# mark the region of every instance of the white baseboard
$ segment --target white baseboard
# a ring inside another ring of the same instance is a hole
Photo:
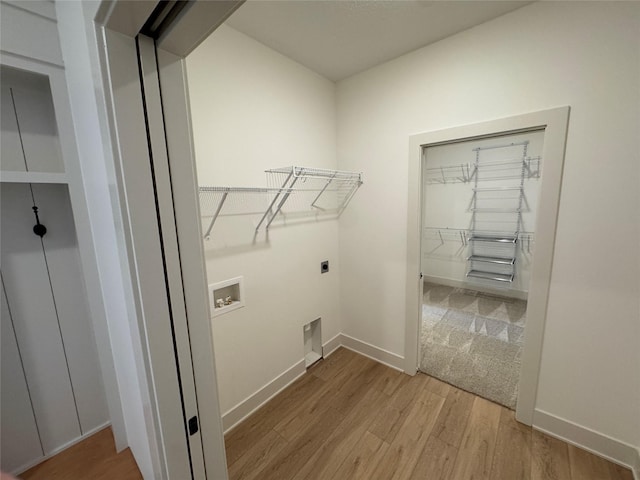
[[[285,388],[296,380],[306,372],[305,361],[303,358],[273,380],[265,385],[252,395],[222,415],[223,429],[225,434],[258,409]]]
[[[640,453],[637,448],[625,443],[594,431],[588,428],[558,417],[538,409],[535,409],[533,419],[533,428],[551,436],[583,449],[632,470],[636,479],[639,480]]]
[[[223,429],[225,434],[228,432],[305,373],[305,361],[303,358],[273,380],[265,385],[249,397],[232,408],[222,415]],[[323,344],[323,357],[326,358],[342,346],[398,370],[403,371],[404,358],[393,353],[354,338],[344,334],[338,334]]]
[[[520,290],[508,289],[494,289],[477,284],[471,284],[467,282],[446,278],[424,275],[423,277],[423,281],[452,287],[478,291],[484,293],[523,300],[527,300],[528,296],[528,292]]]
[[[640,480],[640,449],[587,428],[538,409],[535,409],[533,420],[533,428],[542,432],[588,451],[615,463],[631,469],[634,475],[635,480]],[[302,359],[248,398],[231,409],[223,415],[223,427],[225,434],[306,372],[305,361]],[[341,346],[400,371],[404,371],[404,357],[393,353],[345,334],[341,333],[326,342],[323,346],[323,355],[325,359]]]
[[[397,370],[404,372],[404,357],[388,351],[363,341],[354,338],[343,333],[341,335],[341,344],[346,348],[361,354]]]
[[[336,350],[342,345],[341,340],[341,334],[339,333],[322,345],[322,349],[323,353],[323,358],[325,358],[332,354]]]
[[[86,432],[82,435],[58,447],[48,454],[43,456],[16,469],[12,474],[12,475],[16,476],[45,461],[78,443],[106,428],[112,424],[108,421]]]

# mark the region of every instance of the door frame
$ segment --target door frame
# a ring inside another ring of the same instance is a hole
[[[543,160],[540,181],[538,212],[536,216],[536,240],[533,250],[533,259],[530,277],[526,326],[516,412],[517,421],[531,426],[536,400],[552,268],[566,140],[570,108],[565,106],[490,121],[412,135],[409,140],[409,150],[407,240],[406,312],[405,325],[405,372],[413,376],[417,372],[419,359],[419,333],[422,310],[421,240],[422,224],[422,186],[423,152],[426,147],[450,142],[536,130],[544,130]]]
[[[136,38],[160,2],[139,2],[124,0],[103,0],[95,18],[101,67],[107,100],[107,114],[114,159],[126,247],[146,373],[149,385],[148,423],[151,427],[151,442],[158,446],[157,478],[227,478],[223,431],[219,406],[203,251],[200,232],[199,209],[184,58],[234,11],[243,1],[188,2],[174,20],[156,38],[156,73],[148,71],[151,63],[139,64],[139,47],[148,52],[149,42],[136,43]],[[184,421],[194,415],[198,416],[199,442],[188,441]],[[158,78],[156,88],[162,85],[161,101],[153,105],[144,97],[154,89],[150,79],[155,74]],[[162,108],[172,113],[164,118]],[[144,82],[140,79],[139,68],[143,70]],[[161,142],[162,133],[166,133],[165,144]],[[154,171],[157,162],[162,171]]]

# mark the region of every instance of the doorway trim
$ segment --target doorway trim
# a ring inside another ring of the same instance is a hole
[[[419,334],[422,302],[421,298],[422,286],[421,266],[422,180],[423,151],[425,147],[446,143],[534,130],[544,130],[543,158],[538,209],[536,217],[536,240],[533,251],[533,261],[530,279],[526,327],[516,412],[517,420],[527,425],[532,425],[537,392],[552,268],[566,140],[570,107],[566,106],[478,123],[412,135],[409,140],[407,243],[406,310],[405,329],[405,372],[413,376],[418,370]]]
[[[141,39],[139,44],[136,39],[158,7],[171,7],[170,2],[133,2],[129,0],[102,0],[95,17],[99,61],[105,89],[106,115],[113,152],[124,233],[142,354],[148,387],[148,402],[145,406],[145,419],[155,478],[227,478],[222,422],[219,406],[208,297],[205,286],[204,257],[199,228],[198,203],[184,58],[241,5],[244,0],[196,1],[186,2],[171,22],[153,32],[154,41]],[[169,244],[169,256],[162,253],[161,234]],[[156,58],[139,65],[139,53],[152,58],[154,50]],[[164,276],[160,269],[167,260],[172,263]],[[175,303],[163,301],[170,289]],[[139,66],[144,68],[142,84],[138,71]],[[145,93],[153,94],[157,99],[150,102]],[[149,128],[154,130],[153,140],[147,137]],[[187,439],[183,426],[189,418]],[[172,115],[162,115],[162,110],[168,108]],[[162,90],[158,104],[158,86]],[[194,433],[192,424],[198,427]]]

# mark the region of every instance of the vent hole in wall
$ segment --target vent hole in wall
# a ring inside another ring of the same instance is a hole
[[[321,317],[303,326],[304,349],[305,359],[305,367],[308,368],[319,360],[323,358],[322,350]]]

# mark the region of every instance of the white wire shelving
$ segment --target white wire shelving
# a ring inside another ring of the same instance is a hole
[[[467,277],[501,283],[507,285],[513,283],[517,270],[516,262],[519,234],[522,229],[522,214],[526,209],[527,205],[524,193],[524,181],[539,174],[539,157],[535,157],[537,163],[532,170],[532,158],[528,154],[529,140],[521,142],[493,145],[475,148],[474,183],[471,208],[471,230]],[[496,158],[496,152],[505,149],[520,149],[522,153],[518,161]],[[498,180],[507,182],[493,188],[480,186],[482,182],[487,180]],[[486,225],[502,226],[497,232],[487,234]]]
[[[453,165],[432,167],[424,169],[424,179],[426,184],[438,184],[467,183],[473,181],[478,177],[479,181],[503,180],[508,179],[520,179],[523,168],[525,178],[539,178],[540,174],[541,156],[529,157],[513,159],[508,159],[490,162],[483,162],[482,167],[482,171],[479,171],[477,166],[473,163],[466,163]]]
[[[304,167],[292,166],[266,170],[268,187],[231,187],[203,186],[199,188],[201,211],[201,217],[209,219],[204,235],[205,239],[209,238],[216,222],[221,216],[244,215],[261,215],[255,229],[256,235],[264,225],[265,232],[278,216],[285,216],[289,213],[313,213],[317,215],[332,215],[339,216],[346,207],[362,182],[362,173]]]
[[[531,254],[535,238],[534,232],[523,231],[519,232],[506,233],[503,231],[494,231],[490,230],[484,231],[474,231],[470,229],[459,229],[448,227],[423,227],[423,240],[439,243],[443,245],[446,243],[458,243],[462,246],[467,246],[472,242],[481,242],[489,248],[494,244],[496,248],[500,245],[509,244],[517,244],[523,252]],[[495,255],[475,255],[478,257],[485,257],[502,258],[497,254]],[[468,259],[477,260],[472,253]]]

